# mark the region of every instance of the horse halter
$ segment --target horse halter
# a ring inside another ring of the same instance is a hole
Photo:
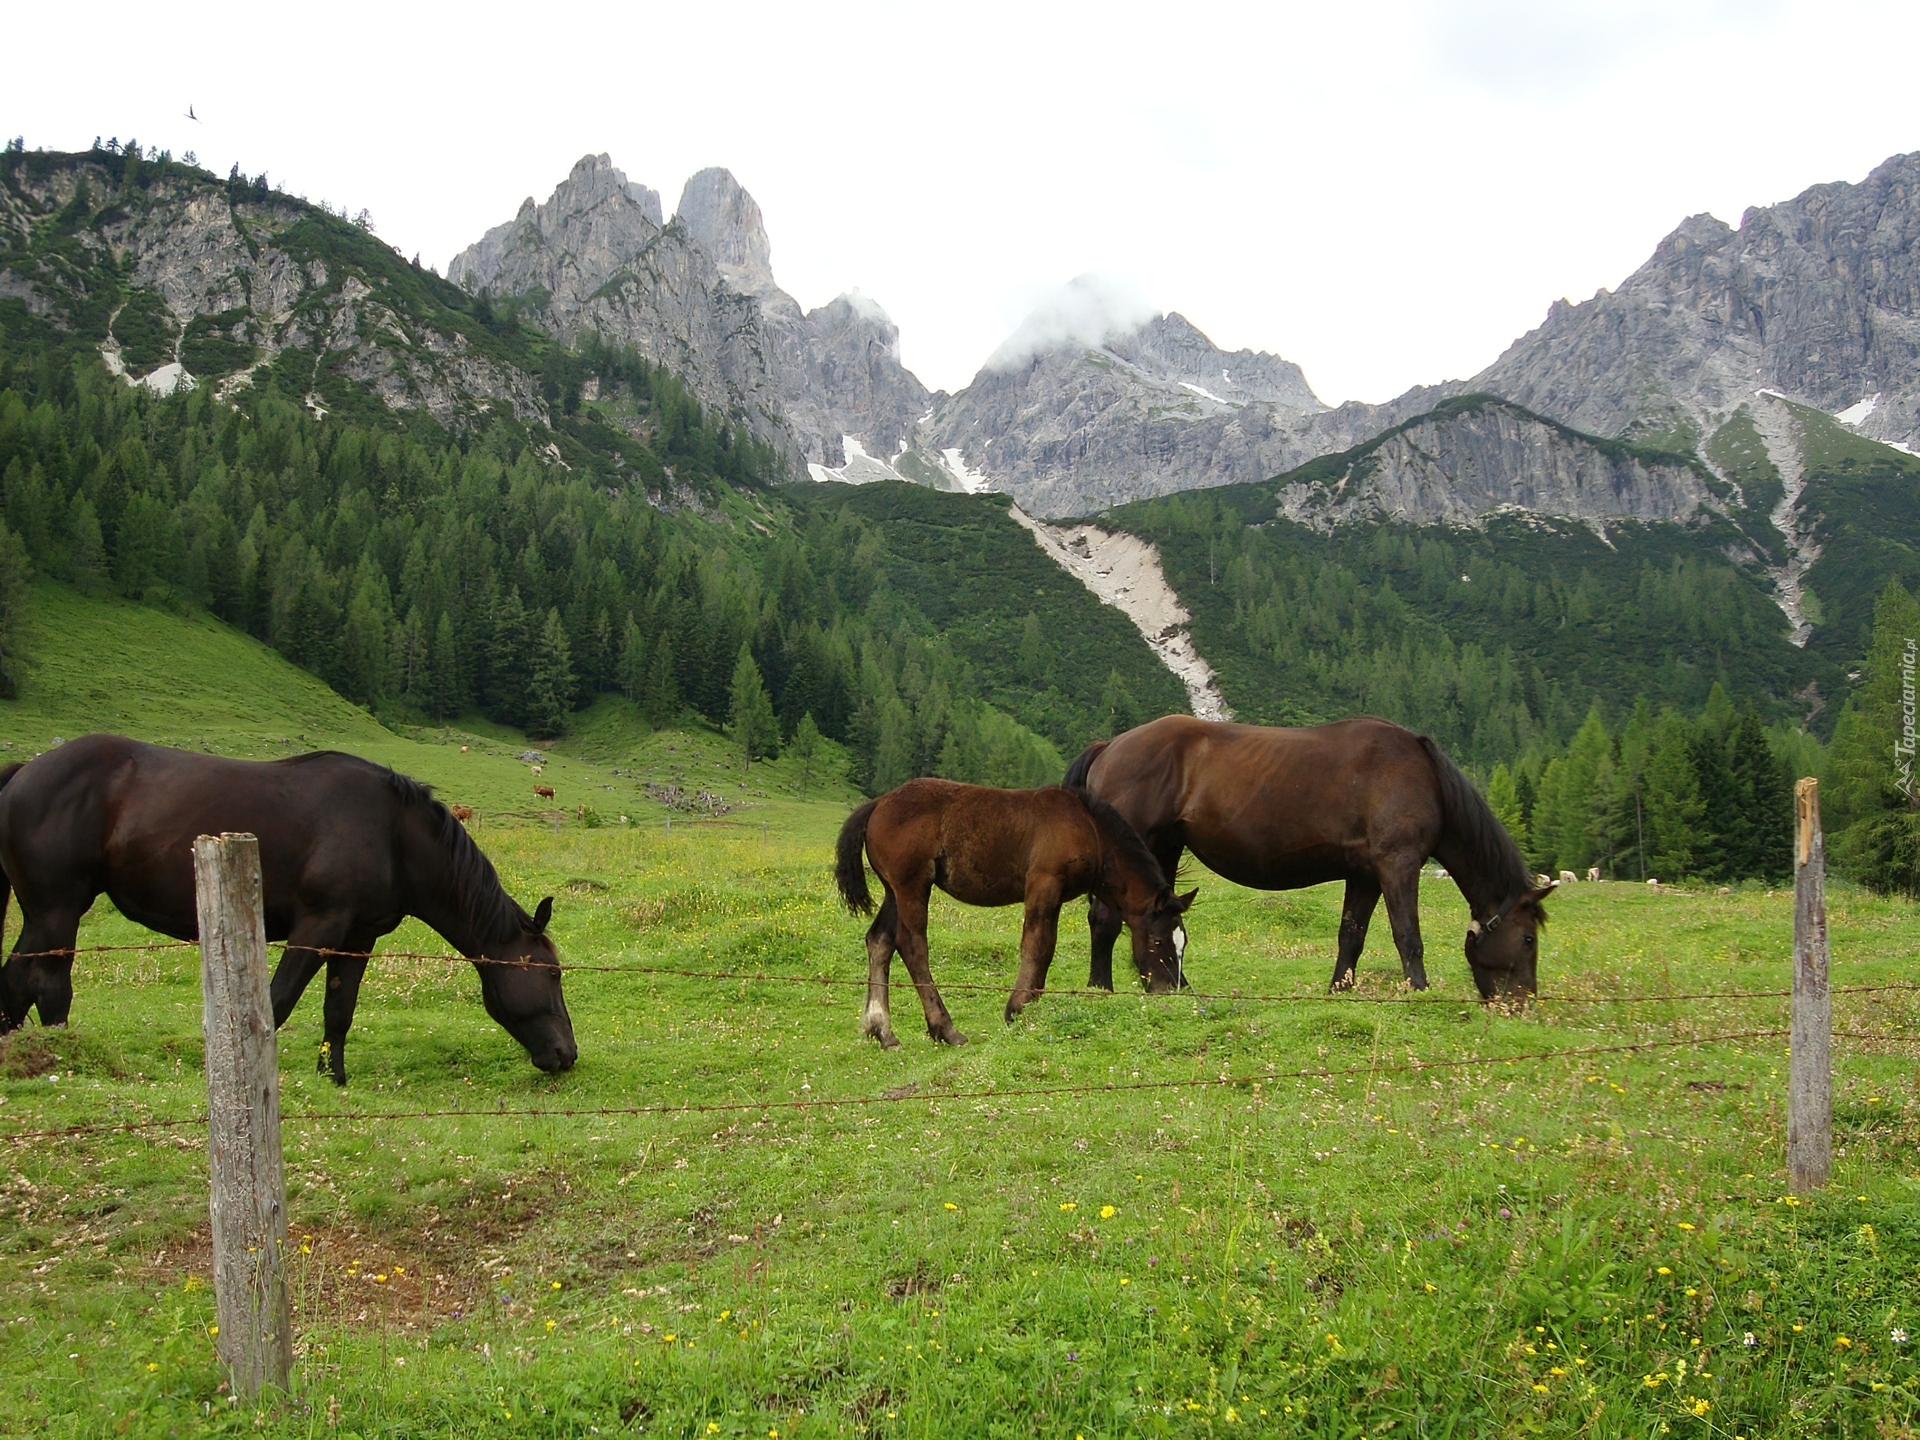
[[[1505,920],[1513,909],[1528,892],[1523,892],[1508,900],[1493,916],[1483,923],[1477,919],[1470,922],[1469,931],[1477,936],[1490,934]]]

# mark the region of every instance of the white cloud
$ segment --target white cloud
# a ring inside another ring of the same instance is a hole
[[[1019,369],[1035,357],[1067,346],[1098,347],[1109,339],[1132,331],[1159,313],[1134,286],[1114,277],[1087,273],[1045,294],[1008,338],[986,359],[985,368],[1001,372]]]

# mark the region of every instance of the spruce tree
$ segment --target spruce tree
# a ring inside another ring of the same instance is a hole
[[[1678,879],[1694,873],[1698,830],[1703,813],[1696,770],[1692,726],[1671,710],[1656,725],[1645,774],[1644,815],[1649,878]]]
[[[556,737],[564,733],[575,690],[575,681],[565,627],[557,607],[549,609],[531,660],[527,693],[527,726],[543,737]]]
[[[25,611],[32,569],[25,543],[0,521],[0,697],[16,697],[25,662]]]
[[[793,735],[788,747],[792,755],[799,761],[801,770],[801,798],[805,800],[812,781],[814,765],[818,754],[821,736],[810,712],[804,712],[795,727]]]
[[[744,769],[749,768],[754,757],[771,758],[778,756],[779,742],[777,722],[758,667],[747,643],[742,641],[733,671],[730,688],[729,727],[736,744],[741,748]]]
[[[667,726],[679,717],[681,702],[677,681],[674,648],[670,637],[662,635],[650,647],[651,653],[647,662],[645,687],[640,700],[641,709],[648,722],[657,727]]]
[[[1793,821],[1791,781],[1786,765],[1773,754],[1757,711],[1749,705],[1736,726],[1730,760],[1733,785],[1742,813],[1743,848],[1737,857],[1737,876],[1779,881],[1791,875]]]
[[[489,683],[488,704],[495,718],[509,725],[522,726],[528,723],[531,648],[527,617],[517,587],[510,586],[496,604],[493,617],[492,634],[486,666]]]
[[[640,629],[630,615],[627,621],[616,667],[616,683],[620,693],[636,705],[640,705],[646,686],[646,647]]]
[[[442,610],[435,625],[429,663],[429,706],[432,719],[443,721],[459,708],[461,697],[457,646],[454,627],[450,616]]]

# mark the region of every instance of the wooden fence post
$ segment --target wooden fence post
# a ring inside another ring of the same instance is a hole
[[[289,1297],[285,1271],[287,1223],[278,1090],[277,1047],[269,992],[259,847],[253,834],[201,836],[193,843],[203,983],[205,1052],[208,1084],[212,1231],[218,1353],[228,1368],[233,1394],[250,1401],[265,1385],[288,1389],[292,1357]]]
[[[1790,1190],[1805,1194],[1827,1184],[1831,1160],[1831,1006],[1828,975],[1828,941],[1824,894],[1824,850],[1816,779],[1802,778],[1796,786],[1795,936],[1791,1008],[1787,1151]]]

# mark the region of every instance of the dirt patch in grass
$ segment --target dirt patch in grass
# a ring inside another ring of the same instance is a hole
[[[485,1301],[486,1286],[506,1274],[506,1285],[514,1283],[511,1273],[485,1267],[468,1255],[451,1253],[452,1247],[428,1246],[342,1227],[295,1225],[288,1236],[287,1269],[296,1334],[318,1326],[374,1330],[418,1330],[471,1316]],[[128,1271],[130,1277],[177,1286],[211,1285],[213,1263],[210,1231],[204,1225]]]

